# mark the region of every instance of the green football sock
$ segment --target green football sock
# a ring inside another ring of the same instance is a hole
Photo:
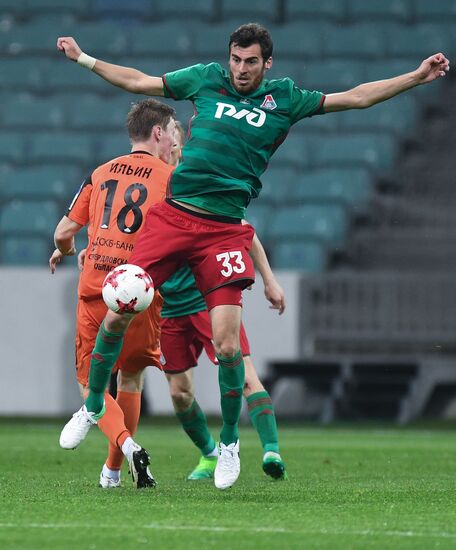
[[[274,408],[270,396],[266,390],[252,394],[247,397],[247,401],[250,418],[260,438],[263,448],[265,452],[271,451],[279,453],[278,434]]]
[[[89,412],[99,413],[102,409],[104,404],[104,394],[109,382],[112,370],[121,352],[123,341],[123,333],[113,333],[107,332],[102,324],[98,332],[94,349],[91,357],[89,377],[89,392],[86,401],[86,407]]]
[[[201,451],[203,455],[207,455],[213,451],[216,445],[214,440],[209,431],[206,418],[197,401],[194,399],[190,407],[185,411],[176,413],[176,415],[180,421],[184,430],[193,442]]]
[[[245,373],[243,357],[240,351],[236,355],[231,358],[222,357],[217,355],[219,366],[219,382],[221,397],[221,406],[223,425],[220,435],[220,440],[226,445],[236,442],[238,438],[238,423],[240,415],[242,403],[242,396],[245,378]]]

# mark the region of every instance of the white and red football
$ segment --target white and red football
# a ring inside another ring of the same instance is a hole
[[[102,294],[104,301],[110,310],[120,314],[129,313],[139,313],[148,308],[152,301],[154,296],[154,285],[152,279],[147,272],[138,266],[130,264],[125,264],[117,267],[105,277],[102,287]]]

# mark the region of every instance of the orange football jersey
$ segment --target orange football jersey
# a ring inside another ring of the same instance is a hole
[[[168,179],[174,168],[147,152],[137,151],[114,159],[100,166],[84,181],[73,200],[66,214],[72,220],[81,225],[88,225],[88,242],[84,266],[79,283],[79,297],[85,299],[100,297],[102,283],[107,273],[119,265],[127,263],[147,211],[151,205],[161,201],[165,198]]]

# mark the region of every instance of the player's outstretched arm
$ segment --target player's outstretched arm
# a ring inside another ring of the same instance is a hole
[[[340,93],[328,94],[325,99],[324,106],[324,112],[332,112],[353,109],[364,109],[393,97],[416,86],[428,83],[444,76],[449,70],[449,60],[441,53],[437,53],[424,60],[416,70],[390,79],[383,80],[362,84],[350,90]]]
[[[280,316],[285,311],[285,295],[283,290],[277,281],[269,263],[266,253],[262,244],[256,233],[255,233],[250,254],[263,280],[265,297],[271,304],[270,308],[278,310]]]
[[[57,41],[57,49],[65,54],[67,58],[78,63],[78,64],[91,70],[110,83],[133,93],[155,96],[164,96],[164,91],[163,81],[161,77],[150,76],[138,70],[108,63],[87,55],[81,49],[73,37],[59,37]]]

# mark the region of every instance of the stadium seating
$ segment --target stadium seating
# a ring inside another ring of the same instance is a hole
[[[298,133],[305,133],[308,137],[309,141],[311,141],[313,136],[335,132],[339,129],[339,116],[341,115],[336,113],[329,116],[324,116],[318,115],[310,117],[307,117],[292,130]],[[304,88],[308,88],[307,87],[304,83]]]
[[[161,20],[181,18],[186,20],[199,19],[204,21],[211,20],[215,17],[216,4],[216,0],[193,0],[189,2],[186,0],[175,0],[171,2],[168,0],[154,0],[153,5],[153,16],[158,19]]]
[[[294,22],[270,30],[274,37],[274,49],[278,52],[280,56],[288,56],[300,59],[305,59],[320,58],[324,47],[324,41],[329,29],[328,24],[311,22]]]
[[[48,128],[57,128],[62,127],[64,120],[64,116],[62,107],[51,99],[43,98],[35,98],[31,96],[20,96],[12,99],[7,103],[2,106],[2,123],[4,127],[16,129],[20,127],[27,128],[43,129]]]
[[[93,160],[94,155],[93,150],[93,139],[90,135],[56,132],[58,133],[47,133],[39,133],[32,141],[29,153],[29,161],[37,163],[50,161],[65,162],[74,162],[83,165],[90,164]]]
[[[269,235],[271,239],[281,240],[292,239],[307,239],[312,238],[332,247],[340,246],[343,242],[348,228],[348,216],[344,207],[338,204],[306,203],[299,206],[285,207],[276,212],[270,221]]]
[[[1,52],[8,53],[15,55],[22,54],[34,54],[32,55],[47,53],[54,50],[56,46],[56,42],[55,29],[46,23],[40,21],[27,23],[20,25],[13,25],[9,31],[4,33],[0,42]]]
[[[293,132],[288,135],[285,141],[287,145],[283,144],[276,151],[271,159],[271,165],[284,164],[288,165],[291,164],[298,165],[302,167],[308,165],[310,162],[309,146],[303,134],[298,132]]]
[[[434,19],[440,22],[445,22],[452,19],[456,21],[456,3],[452,0],[432,0],[431,2],[427,0],[415,0],[415,16],[420,20],[424,21]]]
[[[80,44],[82,44],[85,50],[89,51],[98,56],[110,56],[124,54],[129,46],[129,40],[122,24],[116,24],[113,22],[90,22],[74,30]]]
[[[107,160],[130,152],[131,145],[125,132],[121,133],[115,133],[103,136],[100,140],[100,143],[97,152],[97,162],[100,163],[106,162]]]
[[[343,132],[358,131],[376,131],[380,130],[393,133],[394,134],[403,135],[412,129],[416,119],[416,102],[412,96],[399,96],[388,102],[383,103],[366,110],[360,111],[353,110],[343,112],[337,115],[340,121],[340,126]]]
[[[345,17],[345,2],[341,2],[340,0],[307,0],[304,2],[301,0],[286,0],[286,16],[288,21],[296,21],[297,19],[312,20],[316,18],[341,20]]]
[[[113,95],[114,91],[107,85],[105,81],[89,71],[79,70],[75,70],[74,65],[67,62],[62,58],[58,58],[53,64],[44,68],[42,77],[44,82],[56,93],[64,92],[68,94],[67,99],[63,96],[59,96],[59,104],[65,105],[66,101],[70,103],[74,103],[74,94],[91,93],[95,94],[100,92]]]
[[[340,60],[333,58],[322,63],[319,61],[311,61],[305,64],[305,71],[304,76],[307,89],[319,90],[325,93],[331,93],[344,91],[357,85],[363,82],[365,78],[365,64],[361,61]]]
[[[246,22],[252,21],[265,23],[269,21],[275,21],[278,17],[278,0],[250,0],[247,2],[244,0],[221,0],[221,17],[223,20],[227,20],[235,18],[242,19]]]
[[[407,21],[411,19],[412,15],[412,5],[410,0],[348,0],[347,15],[350,20],[360,20],[379,21],[384,20],[401,21]],[[429,4],[428,0],[423,1]]]
[[[27,266],[40,266],[47,267],[48,260],[52,252],[53,246],[52,239],[27,236],[29,237],[5,237],[0,247],[0,262],[4,264]]]
[[[259,199],[254,199],[249,206],[246,216],[246,219],[255,229],[260,238],[266,243],[269,236],[270,223],[273,216],[273,210],[266,202]]]
[[[131,37],[131,55],[147,55],[151,54],[159,55],[163,54],[167,56],[187,54],[190,48],[192,37],[186,26],[180,25],[174,21],[151,24],[136,27]]]
[[[51,235],[58,221],[61,217],[57,204],[53,201],[12,200],[11,202],[4,203],[0,211],[0,230],[5,234],[18,236],[28,234]]]
[[[419,62],[421,57],[426,57],[433,53],[441,51],[448,51],[451,46],[452,36],[455,30],[445,22],[441,24],[433,23],[425,23],[412,26],[391,24],[386,27],[386,36],[387,54],[394,58],[397,57],[414,57]]]
[[[31,199],[48,199],[69,200],[75,193],[82,180],[80,170],[75,167],[71,167],[64,165],[57,166],[53,164],[16,169],[6,183],[0,187],[0,200],[3,201],[19,198],[26,200]]]
[[[115,130],[124,127],[127,114],[130,109],[132,98],[127,94],[111,98],[101,98],[89,95],[85,95],[79,98],[78,104],[78,108],[74,109],[72,105],[67,106],[67,115],[70,128],[101,130],[109,128]],[[136,96],[133,100],[137,100]]]
[[[355,134],[332,135],[324,138],[316,138],[312,143],[312,158],[315,166],[327,167],[332,166],[355,166],[368,167],[379,170],[387,170],[391,168],[397,154],[397,150],[395,138],[388,135],[384,135],[376,133],[359,133]]]
[[[61,12],[68,13],[84,17],[89,13],[90,4],[89,0],[80,0],[69,2],[66,0],[25,0],[25,5],[27,12],[37,14]]]
[[[349,210],[351,214],[359,213],[366,209],[369,199],[372,198],[373,190],[371,179],[368,171],[361,168],[339,168],[333,169],[328,168],[312,171],[308,171],[296,180],[293,190],[293,200],[304,204],[309,201],[314,203],[318,201],[324,204],[334,203],[343,205]]]
[[[328,252],[323,244],[318,241],[310,239],[306,239],[295,242],[279,242],[275,244],[271,258],[274,267],[278,269],[296,269],[311,273],[319,273],[326,269],[328,261]]]
[[[11,15],[23,15],[26,11],[26,4],[27,0],[0,0],[0,8],[2,15],[6,16]]]
[[[193,50],[196,56],[204,56],[206,55],[213,60],[220,58],[226,59],[228,56],[228,44],[229,36],[233,29],[232,25],[218,23],[214,23],[209,26],[205,26],[200,24],[195,26],[193,30]]]
[[[54,223],[84,175],[98,164],[130,150],[124,130],[126,116],[132,102],[142,98],[116,89],[91,72],[74,67],[55,51],[56,34],[74,35],[85,51],[118,64],[135,67],[154,76],[196,63],[217,61],[226,66],[228,37],[239,24],[254,20],[265,23],[274,38],[274,63],[266,78],[291,77],[299,87],[328,93],[346,90],[364,81],[386,78],[414,69],[432,50],[450,52],[455,47],[456,3],[451,0],[252,0],[175,0],[130,0],[1,0],[0,52],[3,68],[0,83],[0,226],[4,230],[15,225],[9,211],[16,212],[16,220],[30,219],[31,231],[40,226],[33,211],[41,199],[49,216],[48,231],[52,231]],[[352,111],[308,118],[293,128],[285,142],[274,155],[262,179],[264,186],[259,201],[253,200],[247,215],[269,247],[273,245],[275,265],[318,270],[326,267],[331,247],[341,246],[352,215],[363,212],[373,192],[373,176],[391,171],[401,140],[413,131],[420,109],[435,99],[442,85],[439,81],[366,111]],[[36,261],[21,249],[21,241],[3,246],[1,262]],[[185,123],[192,114],[191,103],[165,100],[177,110],[177,117]]]
[[[130,0],[126,2],[123,0],[92,0],[92,11],[95,17],[99,19],[117,19],[123,22],[136,19],[139,20],[149,19],[155,12],[154,6],[157,2],[152,3],[145,0]]]
[[[25,152],[26,137],[20,132],[9,132],[3,131],[0,135],[0,162],[13,162],[17,163],[23,159]]]
[[[385,34],[383,28],[375,23],[358,23],[358,24],[339,26],[333,25],[329,31],[324,42],[324,50],[326,54],[331,57],[341,57],[345,64],[347,57],[358,58],[376,58],[382,56],[386,47],[385,40]]]
[[[7,89],[11,91],[31,92],[32,93],[40,89],[44,84],[44,74],[48,67],[47,60],[42,63],[37,63],[35,59],[23,58],[16,59],[11,56],[1,60],[2,66],[2,73],[0,81],[0,89]]]
[[[299,179],[299,174],[293,167],[285,165],[283,166],[277,166],[277,164],[271,164],[271,165],[262,176],[261,179],[263,185],[260,197],[261,202],[275,203],[276,205],[285,204],[293,200],[294,194],[294,187],[296,186]]]
[[[266,73],[266,77],[268,80],[279,79],[286,77],[291,78],[297,86],[305,88],[304,81],[304,69],[302,60],[296,59],[290,59],[279,55],[278,57],[274,56],[274,61],[270,70]]]

